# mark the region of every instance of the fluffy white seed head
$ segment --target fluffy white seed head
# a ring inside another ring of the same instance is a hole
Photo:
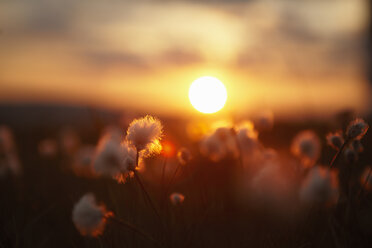
[[[309,130],[305,130],[296,135],[292,142],[291,149],[292,153],[296,156],[300,158],[302,161],[303,166],[308,167],[309,167],[313,166],[315,162],[319,159],[321,151],[321,143],[319,137],[313,131]]]
[[[177,158],[179,163],[183,165],[186,165],[192,158],[192,156],[189,150],[188,149],[183,147],[182,149],[181,147],[177,153]]]
[[[230,127],[221,127],[217,128],[214,132],[208,135],[204,136],[200,143],[200,152],[211,160],[217,162],[228,156],[235,158],[238,158],[240,151],[244,154],[251,154],[253,150],[259,146],[257,138],[258,135],[256,131],[254,130],[252,122],[244,122],[238,126],[234,129]]]
[[[239,152],[236,140],[235,135],[236,134],[234,129],[230,127],[220,127],[215,130],[214,134],[223,144],[224,145],[227,152],[227,155],[229,155],[236,158],[237,157],[239,156]]]
[[[125,142],[120,144],[116,139],[111,139],[110,136],[104,136],[100,141],[97,147],[93,165],[95,171],[99,174],[117,179],[121,182],[124,182],[129,173],[133,168],[133,163],[135,166],[136,156],[136,152],[134,148]]]
[[[314,166],[308,173],[300,189],[300,199],[303,203],[308,204],[331,204],[336,202],[338,198],[339,194],[337,174],[335,171],[319,166]]]
[[[95,148],[92,146],[87,145],[80,148],[75,155],[74,160],[72,164],[72,169],[75,174],[79,176],[88,177],[93,177],[96,175],[95,171],[93,167],[93,161],[95,153]]]
[[[266,206],[276,207],[283,206],[284,202],[288,200],[290,196],[291,192],[291,181],[287,174],[282,171],[280,162],[276,161],[266,161],[253,176],[251,180],[247,180],[250,184],[251,196],[256,204]]]
[[[200,144],[200,150],[201,154],[207,157],[211,160],[215,162],[217,162],[224,158],[227,154],[227,150],[225,145],[224,144],[216,135],[212,134],[204,137]]]
[[[236,134],[237,140],[241,149],[248,152],[258,147],[259,144],[258,139],[258,133],[254,128],[254,126],[252,122],[247,121],[242,123],[236,128]]]
[[[112,212],[107,211],[104,205],[98,205],[94,196],[91,192],[83,196],[74,206],[72,213],[72,218],[73,222],[80,233],[85,236],[90,236],[95,237],[102,234],[105,228],[106,222],[109,217],[113,215]]]
[[[369,126],[363,119],[359,118],[357,118],[351,122],[347,128],[346,133],[347,138],[350,139],[360,139],[365,135],[368,130]]]
[[[172,204],[177,206],[182,204],[185,198],[183,194],[177,193],[172,193],[170,196],[170,200]]]
[[[137,150],[139,152],[143,152],[143,156],[151,156],[157,154],[161,152],[161,148],[160,141],[162,136],[163,128],[161,122],[157,119],[148,115],[142,118],[133,120],[128,127],[127,134],[126,138],[129,144],[133,145]]]
[[[124,165],[123,163],[124,170],[128,170],[131,171],[135,169],[136,165],[136,151],[134,147],[130,145],[126,142],[122,142],[121,145],[122,150],[124,158]]]
[[[339,150],[343,144],[344,143],[344,139],[342,133],[343,132],[337,131],[339,132],[331,133],[330,133],[326,136],[327,142],[328,145],[337,150]]]

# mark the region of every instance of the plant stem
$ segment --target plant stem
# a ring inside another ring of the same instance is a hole
[[[169,191],[173,183],[178,171],[179,171],[179,170],[181,166],[179,163],[178,164],[174,173],[171,178],[167,188],[166,189],[165,193],[167,194]]]
[[[160,243],[160,242],[156,240],[148,234],[135,226],[132,224],[126,221],[113,217],[111,217],[110,220],[111,220],[133,231],[133,232],[138,234],[155,244],[155,245],[159,247],[163,247]]]
[[[136,150],[136,169],[139,165],[139,152],[140,151]]]
[[[242,148],[239,142],[239,141],[238,137],[236,133],[234,133],[235,143],[236,143],[239,154],[238,160],[239,166],[240,168],[238,169],[243,170],[244,167],[243,154]]]
[[[359,191],[358,198],[359,198],[363,195],[364,191],[365,188],[368,182],[371,175],[371,173],[372,169],[370,167],[369,172],[363,185],[362,186],[361,190]]]
[[[169,183],[165,189],[162,196],[161,202],[162,210],[163,208],[163,207],[169,192],[172,186],[174,180],[178,171],[181,166],[179,162],[178,164],[175,171],[170,180]]]
[[[333,169],[332,168],[336,163],[341,155],[344,149],[349,142],[351,140],[347,139],[346,139],[342,145],[333,158],[329,166],[329,169]]]
[[[164,159],[162,168],[161,183],[161,192],[163,192],[165,188],[165,174],[167,163],[167,156],[165,156]]]
[[[140,178],[136,170],[134,168],[133,173],[135,178],[138,184],[139,184],[142,191],[143,192],[146,199],[154,212],[159,219],[160,223],[161,221],[162,223],[161,218],[150,196]],[[137,150],[136,161],[136,168],[138,167],[139,157],[139,153]]]
[[[142,190],[144,194],[146,199],[154,212],[159,219],[160,221],[161,219],[161,218],[150,196],[144,186],[137,172],[136,171],[132,171],[134,172],[134,176],[136,179],[141,188],[141,190]]]

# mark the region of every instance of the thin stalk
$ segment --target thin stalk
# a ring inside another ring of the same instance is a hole
[[[364,191],[365,188],[368,182],[371,175],[371,173],[372,169],[370,167],[369,172],[363,185],[358,194],[358,198],[359,198],[363,195]]]
[[[134,168],[133,173],[135,178],[138,184],[139,184],[142,191],[143,192],[146,199],[154,212],[159,219],[160,223],[161,222],[161,218],[157,210],[156,209],[155,205],[152,200],[150,196],[140,178],[136,170]],[[137,150],[136,159],[136,168],[138,167],[139,157],[139,153]]]
[[[173,184],[175,178],[180,167],[181,167],[180,163],[178,163],[178,164],[175,171],[172,176],[168,184],[163,193],[161,201],[162,208],[163,210],[163,207],[169,192]]]
[[[356,163],[355,160],[351,167],[348,163],[347,170],[347,181],[346,183],[348,187],[346,192],[345,193],[345,194],[347,198],[347,206],[345,214],[345,223],[348,223],[350,215],[351,208],[353,195],[352,192],[353,191],[352,182],[351,182],[353,178],[353,168],[355,168]]]
[[[160,243],[160,242],[156,240],[148,234],[135,226],[132,224],[126,221],[113,217],[109,218],[116,223],[129,229],[135,233],[136,233],[148,240],[155,244],[158,247],[163,247]]]
[[[329,166],[329,169],[331,169],[336,163],[339,159],[344,149],[348,143],[349,143],[350,139],[346,139],[342,145],[333,158]]]
[[[162,168],[161,183],[161,192],[163,192],[165,187],[165,174],[167,163],[167,156],[164,156],[164,159]]]
[[[136,171],[132,171],[134,172],[134,176],[140,186],[142,191],[143,191],[144,194],[146,199],[154,212],[159,219],[160,221],[161,219],[161,218],[149,194],[145,188],[137,172]]]
[[[140,151],[136,150],[136,169],[139,165],[139,152]]]
[[[165,192],[166,194],[168,193],[170,189],[173,184],[175,178],[177,174],[177,173],[181,167],[181,165],[179,162],[178,164],[175,171],[170,180]]]
[[[238,161],[241,171],[244,167],[243,154],[242,148],[240,144],[236,133],[234,133],[235,142],[237,146],[239,154]]]

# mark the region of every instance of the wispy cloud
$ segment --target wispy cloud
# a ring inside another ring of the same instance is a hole
[[[348,84],[354,83],[362,85],[360,68],[363,61],[363,38],[368,16],[364,0],[316,1],[279,1],[275,0],[255,1],[226,0],[182,1],[147,0],[139,1],[109,1],[87,0],[77,1],[19,0],[19,1],[0,1],[0,54],[0,85],[10,82],[20,90],[25,82],[42,91],[64,88],[76,89],[72,84],[88,82],[92,83],[105,81],[105,87],[114,89],[119,92],[129,89],[134,93],[136,82],[146,81],[149,95],[160,88],[172,85],[175,77],[184,78],[186,72],[188,77],[217,72],[244,89],[253,84],[249,79],[254,78],[256,87],[276,87],[273,78],[282,82],[309,81],[318,86],[333,81]],[[93,87],[84,93],[96,96],[103,92]],[[129,96],[125,101],[136,101]],[[183,86],[178,88],[187,88],[186,80]],[[186,104],[178,103],[180,108]]]

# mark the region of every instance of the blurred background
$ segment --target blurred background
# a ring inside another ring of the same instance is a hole
[[[47,106],[72,106],[134,111],[178,117],[189,117],[198,115],[189,102],[187,92],[192,81],[201,76],[213,76],[219,78],[227,87],[228,99],[222,115],[249,115],[265,108],[274,112],[277,119],[327,118],[341,111],[352,110],[360,114],[368,114],[370,109],[371,79],[370,75],[371,3],[366,0],[307,0],[295,1],[285,0],[245,1],[205,0],[201,1],[173,0],[110,1],[88,0],[77,1],[35,0],[1,0],[0,5],[0,96],[3,113],[12,107]]]
[[[119,217],[130,221],[162,239],[161,233],[134,180],[119,184],[111,178],[96,177],[91,164],[97,154],[97,143],[109,134],[117,140],[123,141],[129,124],[134,119],[148,114],[159,118],[164,127],[163,152],[158,156],[145,159],[141,176],[154,199],[163,200],[164,180],[174,175],[173,191],[185,194],[185,202],[182,208],[173,208],[168,201],[164,205],[164,219],[172,225],[171,247],[354,247],[372,247],[372,201],[370,190],[355,209],[357,221],[351,225],[328,224],[332,214],[327,207],[305,214],[297,198],[307,169],[300,167],[301,161],[291,154],[293,138],[304,130],[306,135],[315,140],[317,158],[312,162],[328,166],[336,151],[327,145],[326,134],[345,128],[354,117],[362,117],[371,125],[372,61],[372,1],[365,0],[65,0],[0,0],[0,247],[146,247],[147,241],[109,225],[107,235],[94,240],[82,237],[72,223],[71,210],[84,193],[91,192]],[[211,115],[199,113],[190,103],[188,93],[191,82],[203,76],[214,76],[224,83],[228,94],[225,108]],[[340,168],[353,168],[355,181],[371,161],[372,140],[367,132],[362,144],[365,152],[359,147],[352,166],[344,161]],[[201,150],[206,138],[217,136],[217,143],[227,143],[233,152],[217,149],[216,154],[225,153],[218,162],[210,160]],[[177,152],[182,146],[189,149],[194,159],[177,175]],[[228,137],[238,137],[236,130],[244,128],[249,152],[240,151],[239,141]],[[340,245],[332,240],[333,226],[336,230]],[[335,211],[335,220],[343,220],[343,211]],[[238,165],[245,165],[249,173],[239,173]]]

